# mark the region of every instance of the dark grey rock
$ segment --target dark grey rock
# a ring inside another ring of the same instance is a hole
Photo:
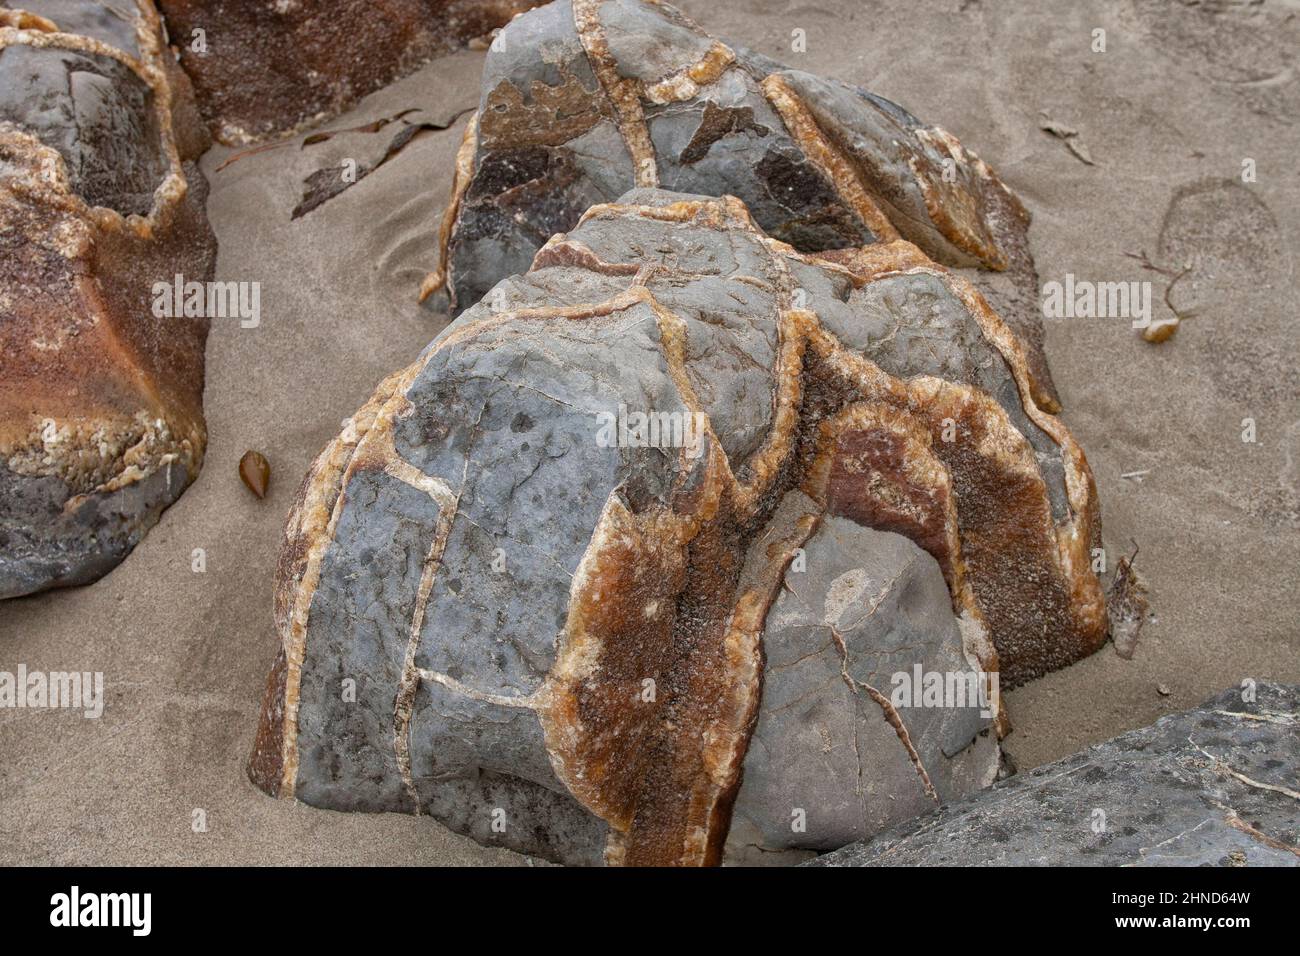
[[[105,494],[90,495],[75,502],[72,508],[65,507],[73,495],[66,482],[55,476],[31,477],[15,474],[0,463],[0,550],[0,598],[13,597],[55,587],[75,586],[96,580],[119,563],[188,484],[190,477],[178,462],[167,462],[147,477]]]
[[[1247,680],[1242,688],[1226,690],[1198,708],[1170,716],[1069,757],[1016,776],[934,813],[821,857],[810,865],[832,866],[1001,865],[1090,866],[1298,866],[1300,858],[1300,687]],[[1254,700],[1242,701],[1245,688],[1253,691]]]

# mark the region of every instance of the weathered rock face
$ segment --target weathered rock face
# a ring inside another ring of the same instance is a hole
[[[360,98],[406,74],[434,56],[445,54],[474,38],[484,36],[540,0],[386,0],[381,11],[369,0],[158,0],[171,37],[194,84],[202,112],[214,135],[225,144],[241,144],[285,133],[337,114]]]
[[[1161,718],[1152,726],[1129,732],[1083,752],[1018,775],[991,790],[952,804],[938,813],[819,858],[814,865],[837,866],[992,865],[1105,866],[1300,866],[1300,687],[1263,683],[1254,686],[1254,699],[1244,703],[1242,689],[1229,689],[1194,710]]]
[[[270,682],[249,775],[266,791],[327,808],[424,812],[480,840],[568,862],[695,864],[833,847],[988,782],[997,770],[996,706],[894,699],[898,673],[954,673],[979,688],[1027,679],[1092,653],[1106,638],[1104,598],[1087,560],[1099,534],[1093,484],[1082,454],[1060,422],[1034,404],[1024,349],[972,285],[902,239],[820,256],[806,256],[760,232],[741,202],[640,189],[588,211],[574,230],[549,240],[526,273],[505,279],[445,330],[413,365],[389,378],[314,464],[287,525],[275,610],[283,647]]]
[[[998,773],[1000,751],[991,724],[998,707],[995,699],[982,715],[975,691],[968,706],[894,706],[894,675],[921,672],[979,679],[978,630],[964,642],[962,628],[972,628],[972,618],[955,616],[943,574],[936,560],[904,535],[867,528],[843,517],[827,516],[803,545],[803,568],[790,568],[764,623],[762,696],[757,722],[751,734],[725,852],[727,863],[760,864],[793,860],[797,854],[838,847],[990,784]],[[816,514],[816,503],[796,493],[785,504],[786,513]]]
[[[1028,213],[986,164],[940,127],[926,125],[895,104],[851,86],[783,67],[762,56],[711,38],[669,5],[632,0],[559,0],[513,20],[487,57],[478,119],[468,128],[452,200],[442,227],[443,263],[425,282],[425,295],[447,284],[455,310],[472,305],[501,278],[526,270],[536,250],[553,234],[571,229],[588,206],[613,200],[634,185],[741,199],[764,231],[806,253],[907,239],[938,263],[965,270],[1021,341],[1037,403],[1047,412],[1060,410],[1042,349],[1037,276],[1027,244]]]
[[[97,2],[30,0],[22,12],[0,8],[0,313],[0,599],[95,579],[119,562],[199,471],[206,439],[202,414],[203,356],[207,319],[153,315],[153,283],[211,278],[216,244],[202,211],[207,186],[193,161],[207,145],[185,78],[167,54],[156,14],[145,3],[136,19],[125,19]]]

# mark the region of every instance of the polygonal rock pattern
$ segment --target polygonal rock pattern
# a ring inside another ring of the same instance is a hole
[[[369,93],[410,72],[434,56],[450,52],[473,38],[484,36],[540,0],[387,0],[379,5],[366,0],[158,0],[184,69],[193,80],[200,108],[215,137],[227,144],[241,144],[284,134],[329,118]]]
[[[1300,866],[1300,687],[1247,680],[1193,710],[1175,714],[1074,755],[1022,774],[926,817],[819,858],[814,865],[836,866],[997,865],[1085,866]]]
[[[492,46],[485,65],[480,108],[466,132],[451,202],[442,225],[443,263],[425,282],[424,296],[447,284],[454,310],[472,305],[501,278],[527,270],[535,251],[553,234],[569,230],[591,205],[612,201],[634,185],[741,199],[766,233],[809,253],[907,239],[939,263],[964,269],[1023,343],[1034,396],[1045,411],[1060,410],[1044,357],[1037,277],[1027,243],[1028,213],[987,165],[943,129],[923,123],[895,104],[849,85],[788,68],[755,53],[712,38],[668,4],[638,0],[558,0],[514,19]]]
[[[0,8],[0,312],[0,599],[96,579],[121,560],[198,473],[206,441],[202,410],[203,350],[209,324],[203,317],[155,317],[152,307],[153,284],[182,273],[188,281],[211,278],[216,244],[203,213],[206,184],[193,161],[208,144],[185,79],[166,49],[157,15],[147,3],[133,9],[134,18],[104,4],[74,0],[30,0],[22,11]]]
[[[272,673],[249,774],[262,789],[327,808],[424,812],[480,840],[568,862],[695,865],[782,851],[824,850],[987,783],[997,771],[996,708],[901,706],[891,695],[895,676],[916,669],[1016,683],[1091,654],[1107,637],[1103,594],[1087,560],[1100,535],[1092,479],[1082,454],[1061,423],[1034,403],[1024,349],[972,285],[903,239],[808,257],[760,232],[741,202],[640,189],[586,212],[577,228],[548,240],[526,273],[505,279],[445,330],[410,367],[391,376],[313,463],[287,527],[275,602],[282,649]]]

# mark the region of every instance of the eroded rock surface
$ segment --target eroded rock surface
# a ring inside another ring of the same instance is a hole
[[[804,544],[804,567],[792,566],[767,616],[762,637],[764,660],[762,698],[758,720],[751,734],[726,849],[728,863],[770,863],[775,853],[835,849],[992,783],[999,770],[995,698],[982,713],[973,686],[968,704],[927,707],[892,701],[896,674],[960,674],[979,681],[979,655],[963,639],[962,626],[973,631],[971,619],[955,616],[942,571],[934,558],[902,534],[871,529],[842,517],[827,517]],[[806,500],[799,510],[814,514],[817,508]]]
[[[207,186],[193,162],[208,144],[185,79],[164,46],[160,23],[152,8],[57,0],[30,0],[21,11],[0,7],[0,296],[0,599],[95,579],[119,562],[200,470],[206,439],[202,412],[203,358],[207,318],[154,315],[154,282],[211,278],[216,243],[202,210]]]
[[[386,0],[379,9],[373,0],[158,0],[185,71],[192,77],[200,107],[215,137],[232,146],[283,134],[336,115],[360,98],[409,73],[434,56],[446,54],[472,39],[484,36],[540,0]]]
[[[942,128],[925,124],[895,104],[849,85],[787,68],[758,54],[712,38],[668,4],[638,0],[558,0],[514,19],[488,54],[478,117],[467,130],[452,200],[442,227],[443,263],[425,282],[424,295],[447,285],[455,310],[471,306],[500,279],[527,269],[536,250],[553,234],[571,229],[589,206],[612,201],[634,185],[741,199],[764,231],[804,252],[820,252],[906,238],[937,262],[964,270],[1021,340],[1038,405],[1048,411],[1060,410],[1043,351],[1037,277],[1027,244],[1028,212],[987,165]]]
[[[505,279],[446,329],[410,367],[390,377],[313,464],[288,524],[277,584],[276,617],[282,645],[269,685],[249,775],[266,791],[327,808],[424,812],[477,839],[568,862],[707,864],[762,852],[821,850],[986,783],[996,771],[995,711],[881,705],[895,673],[919,668],[1016,683],[1093,653],[1107,636],[1104,596],[1087,560],[1100,535],[1093,483],[1082,453],[1059,421],[1035,405],[1024,349],[975,288],[901,239],[819,257],[805,255],[759,231],[742,202],[638,188],[545,243],[527,272]]]
[[[1229,689],[1195,710],[1173,715],[1069,757],[1016,776],[927,817],[819,858],[814,865],[837,866],[996,865],[1098,866],[1299,866],[1300,854],[1300,687],[1249,681],[1253,699],[1243,702],[1243,688]]]

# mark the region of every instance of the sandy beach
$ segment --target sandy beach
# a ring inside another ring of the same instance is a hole
[[[1150,281],[1154,320],[1169,318],[1165,287],[1182,272],[1168,299],[1186,318],[1170,341],[1146,344],[1123,317],[1048,320],[1046,348],[1068,423],[1096,474],[1108,560],[1134,552],[1155,613],[1130,661],[1112,648],[1006,695],[1014,731],[1004,746],[1021,770],[1056,759],[1253,678],[1300,683],[1300,337],[1295,322],[1295,244],[1300,233],[1300,2],[1224,5],[1219,17],[1184,3],[1137,0],[1004,4],[975,0],[777,2],[773,0],[676,1],[708,31],[804,70],[859,84],[948,129],[991,164],[1034,214],[1031,242],[1042,281]],[[436,235],[467,110],[477,106],[483,53],[466,51],[433,62],[322,127],[337,131],[414,109],[405,119],[453,125],[422,134],[371,175],[301,218],[290,218],[311,172],[350,159],[370,165],[381,157],[397,125],[249,154],[217,171],[236,151],[216,146],[202,160],[211,188],[207,211],[220,244],[216,279],[260,282],[260,324],[215,319],[207,349],[208,452],[201,475],[122,565],[93,585],[0,602],[0,669],[103,671],[107,703],[99,720],[68,711],[0,710],[0,864],[327,864],[522,865],[529,859],[482,847],[424,818],[328,812],[265,797],[244,776],[267,671],[276,652],[270,598],[283,521],[309,462],[386,375],[409,362],[448,321],[442,301],[416,302],[420,280],[436,263]],[[247,449],[262,451],[273,468],[269,495],[259,502],[240,484],[236,464]],[[1066,139],[1043,130],[1044,116],[1076,132]],[[791,51],[792,30],[806,31],[807,52]],[[1094,29],[1105,29],[1106,52],[1094,52]],[[203,549],[206,570],[193,571],[194,549]]]

